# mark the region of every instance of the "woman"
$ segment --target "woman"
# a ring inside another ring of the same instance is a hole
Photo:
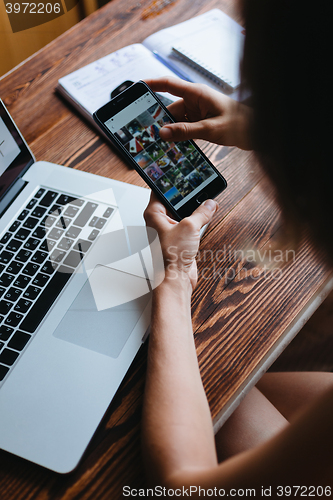
[[[216,209],[216,203],[209,199],[189,217],[178,223],[169,218],[165,209],[153,195],[145,214],[147,224],[158,231],[166,264],[166,274],[163,282],[154,292],[146,387],[143,414],[143,447],[148,473],[153,482],[181,492],[191,487],[225,490],[226,495],[235,489],[255,488],[256,496],[263,496],[262,487],[271,489],[271,497],[310,495],[310,489],[297,490],[296,486],[324,486],[323,496],[331,496],[333,479],[333,384],[332,373],[267,373],[245,399],[214,438],[210,412],[200,378],[193,337],[190,307],[191,294],[196,282],[195,256],[198,249],[200,228],[210,220]],[[249,108],[205,87],[169,78],[146,81],[156,91],[167,91],[181,97],[169,108],[180,123],[165,125],[160,132],[162,140],[177,141],[192,138],[200,138],[221,144],[256,150],[262,166],[273,182],[286,222],[296,237],[300,227],[307,227],[315,245],[326,253],[328,263],[332,265],[333,235],[330,221],[332,212],[332,176],[329,125],[332,106],[330,97],[331,87],[326,68],[330,45],[330,36],[328,2],[313,6],[299,1],[249,0],[243,3],[246,32],[243,67],[243,77],[251,91],[253,108]],[[167,249],[178,247],[177,263]],[[307,86],[311,69],[311,93]]]

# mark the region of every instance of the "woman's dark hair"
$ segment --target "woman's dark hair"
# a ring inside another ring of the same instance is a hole
[[[254,111],[253,138],[254,146],[264,169],[273,182],[285,219],[296,228],[308,227],[315,245],[326,251],[328,257],[333,265],[333,211],[332,110],[332,31],[330,1],[319,1],[314,4],[298,0],[243,0],[244,16],[246,32],[242,70],[244,81],[251,91]]]

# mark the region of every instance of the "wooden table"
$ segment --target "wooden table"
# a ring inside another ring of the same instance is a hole
[[[220,426],[248,390],[275,359],[332,288],[332,282],[329,271],[323,264],[321,255],[313,253],[305,236],[295,259],[281,267],[280,277],[246,260],[242,252],[248,244],[266,253],[278,238],[281,221],[270,186],[255,162],[253,154],[205,143],[203,149],[228,180],[228,189],[219,198],[219,209],[202,241],[198,263],[200,279],[193,298],[193,321],[199,362],[216,429]],[[37,158],[144,186],[143,182],[77,114],[53,92],[58,78],[90,62],[130,43],[139,42],[156,31],[218,6],[241,23],[235,0],[177,0],[164,9],[161,15],[148,16],[151,0],[112,0],[109,4],[86,19],[46,47],[0,81],[0,94]],[[71,474],[62,476],[4,452],[0,452],[0,500],[39,499],[121,499],[124,484],[137,489],[146,485],[140,450],[140,420],[146,365],[147,346],[144,346],[137,356],[77,469]]]

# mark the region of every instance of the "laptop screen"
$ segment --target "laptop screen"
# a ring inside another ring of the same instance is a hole
[[[34,161],[32,154],[24,141],[0,98],[0,200],[12,185],[25,171]]]

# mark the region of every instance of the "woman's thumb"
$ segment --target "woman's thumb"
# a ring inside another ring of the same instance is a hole
[[[197,208],[190,217],[186,218],[191,222],[192,227],[196,229],[196,230],[200,230],[203,226],[209,222],[218,208],[218,204],[214,200],[208,199]]]

